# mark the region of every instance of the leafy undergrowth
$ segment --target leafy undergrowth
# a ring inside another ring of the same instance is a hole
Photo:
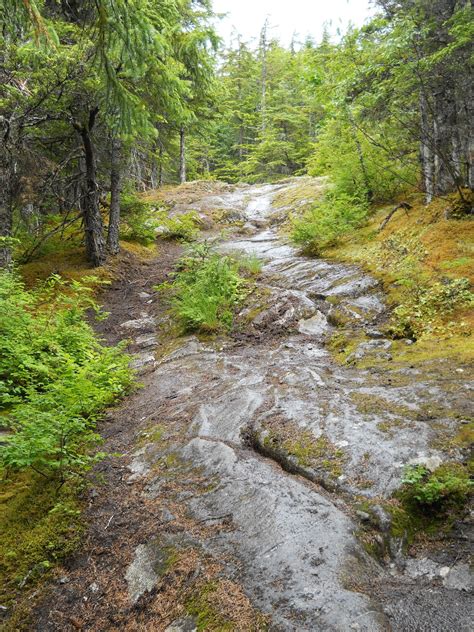
[[[197,213],[193,211],[172,216],[167,211],[163,203],[157,204],[152,202],[149,197],[132,194],[123,195],[121,206],[122,219],[121,228],[121,235],[123,239],[149,246],[153,243],[158,235],[166,239],[176,239],[184,241],[192,241],[197,236],[201,222]]]
[[[400,546],[405,550],[425,544],[429,541],[439,541],[440,537],[450,532],[457,521],[462,520],[467,514],[473,488],[472,475],[472,463],[447,462],[432,471],[421,465],[407,467],[400,487],[389,500],[375,499],[364,499],[356,504],[356,509],[367,514],[368,520],[359,534],[368,551],[376,557],[393,556],[394,547],[398,551]],[[384,524],[382,530],[389,537],[381,539],[379,534],[374,538],[373,527],[377,532],[381,529],[380,519],[380,506],[390,516],[390,525],[388,533]]]
[[[396,492],[393,504],[387,506],[392,520],[391,531],[393,537],[404,539],[407,546],[421,535],[437,537],[439,532],[446,532],[450,530],[455,521],[463,517],[472,493],[473,485],[471,478],[470,466],[454,462],[447,462],[432,471],[423,466],[410,466],[406,468],[401,488]]]
[[[406,469],[402,482],[404,485],[403,490],[400,494],[403,501],[408,505],[417,505],[420,509],[446,512],[451,507],[465,504],[472,490],[473,483],[470,478],[468,468],[458,463],[446,463],[432,472],[422,465],[411,466]]]
[[[306,254],[315,256],[320,254],[324,249],[334,245],[344,235],[361,225],[367,217],[368,211],[368,205],[362,199],[328,190],[324,196],[301,215],[297,213],[291,217],[292,230],[291,235],[293,241],[300,246]]]
[[[411,201],[413,208],[407,211],[400,209],[392,218],[382,231],[378,229],[390,209],[384,208],[375,213],[367,224],[343,238],[338,245],[325,250],[324,255],[336,259],[360,264],[382,281],[393,315],[386,332],[396,339],[409,338],[418,342],[410,348],[403,345],[395,345],[391,351],[397,358],[403,356],[409,363],[453,355],[461,362],[472,360],[472,346],[469,341],[474,324],[472,283],[474,279],[473,251],[474,237],[474,220],[468,216],[456,217],[452,210],[456,203],[454,195],[450,200],[437,200],[426,207],[419,198]]]
[[[92,297],[91,288],[77,281],[67,283],[57,275],[32,290],[27,290],[17,274],[4,272],[0,276],[0,418],[3,431],[1,456],[2,492],[2,531],[6,548],[2,582],[8,589],[24,587],[26,579],[32,581],[70,549],[70,529],[76,530],[76,494],[83,475],[101,455],[93,452],[99,438],[94,429],[102,410],[130,389],[134,377],[129,368],[129,359],[121,347],[109,348],[102,345],[85,319],[85,310],[92,310],[102,317]]]
[[[212,333],[229,330],[232,325],[235,308],[247,297],[249,281],[244,276],[248,277],[257,274],[260,270],[260,263],[255,258],[235,258],[218,254],[207,244],[200,244],[190,248],[187,254],[180,260],[177,271],[172,282],[161,285],[157,289],[166,293],[169,299],[172,313],[183,326],[186,331],[199,331],[205,333]]]

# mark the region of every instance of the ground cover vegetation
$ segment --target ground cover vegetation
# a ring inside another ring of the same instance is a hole
[[[172,314],[179,320],[186,331],[198,331],[204,333],[213,333],[229,330],[232,325],[235,309],[245,298],[250,290],[250,277],[260,273],[260,263],[251,257],[247,258],[226,256],[219,253],[208,244],[202,243],[191,246],[178,264],[178,269],[172,281],[158,287],[159,291],[164,292],[170,304]]]
[[[133,375],[129,368],[129,358],[122,347],[112,348],[103,346],[84,317],[86,309],[103,318],[92,296],[92,288],[85,282],[97,283],[97,278],[67,283],[58,276],[52,277],[32,290],[27,290],[17,272],[0,274],[0,417],[2,437],[1,468],[1,510],[2,536],[0,573],[2,588],[2,604],[7,607],[20,589],[28,588],[42,577],[76,545],[81,530],[78,494],[83,487],[83,476],[103,454],[96,450],[101,441],[96,431],[96,424],[106,406],[125,394],[132,385]]]

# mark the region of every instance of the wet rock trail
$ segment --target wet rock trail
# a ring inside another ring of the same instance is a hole
[[[278,192],[292,184],[235,187],[182,204],[176,211],[195,209],[204,214],[220,209],[241,223],[214,239],[221,251],[256,255],[264,264],[255,291],[237,319],[235,331],[227,337],[201,341],[196,335],[167,340],[167,316],[152,287],[166,276],[178,252],[170,245],[157,261],[138,268],[134,278],[118,281],[107,297],[112,316],[104,332],[111,340],[130,335],[144,386],[109,414],[103,428],[107,449],[125,454],[100,465],[104,481],[89,500],[91,526],[83,549],[65,568],[46,600],[38,607],[31,630],[169,630],[222,629],[203,612],[203,595],[212,594],[223,622],[232,620],[235,630],[316,631],[462,632],[471,629],[470,583],[466,557],[469,545],[467,523],[459,524],[443,542],[403,552],[403,536],[389,537],[386,506],[400,482],[406,463],[440,464],[445,457],[441,438],[453,431],[467,405],[467,382],[461,390],[451,387],[463,375],[444,365],[422,374],[413,366],[390,366],[390,341],[379,331],[387,313],[379,283],[355,266],[302,257],[279,234],[278,226],[288,210],[278,205]],[[353,359],[368,357],[387,362],[383,369],[336,363],[326,343],[341,322],[349,323],[354,336],[364,333]],[[377,558],[366,552],[369,535],[380,552]]]

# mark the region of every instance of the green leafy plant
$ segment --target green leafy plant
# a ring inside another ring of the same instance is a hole
[[[262,261],[257,256],[253,255],[239,255],[235,257],[241,272],[256,276],[261,273],[262,267]]]
[[[233,318],[233,308],[246,296],[245,282],[239,273],[239,263],[230,257],[216,253],[206,244],[199,244],[189,250],[188,254],[182,258],[172,283],[157,289],[165,289],[171,293],[171,301],[172,311],[183,324],[186,330],[198,330],[212,332],[230,328]]]
[[[291,237],[296,244],[301,245],[308,254],[318,255],[323,249],[334,245],[341,236],[363,223],[367,216],[368,208],[367,203],[356,197],[331,191],[321,200],[317,202],[312,208],[300,216],[293,215],[291,219],[292,225]]]
[[[176,239],[184,241],[193,241],[199,231],[200,219],[197,213],[193,211],[170,217],[166,211],[161,211],[158,216],[161,231],[159,231],[164,239]]]
[[[148,203],[141,199],[134,193],[123,193],[121,201],[121,215],[122,219],[121,226],[121,237],[126,240],[140,243],[144,245],[150,245],[156,240],[156,234],[161,222],[159,213]]]
[[[78,282],[67,283],[56,275],[36,290],[27,291],[17,275],[3,272],[0,277],[0,419],[7,432],[1,455],[1,464],[9,470],[17,471],[31,468],[46,477],[57,475],[63,480],[68,475],[86,470],[97,456],[92,457],[88,448],[99,439],[93,429],[102,410],[130,387],[133,377],[128,365],[130,360],[121,347],[109,348],[102,345],[84,318],[86,310],[100,312],[87,286]]]
[[[463,505],[472,491],[472,482],[466,467],[457,463],[448,463],[441,466],[432,472],[422,465],[410,466],[406,468],[402,482],[404,486],[401,495],[405,502],[415,504],[422,508],[442,509],[452,505]]]

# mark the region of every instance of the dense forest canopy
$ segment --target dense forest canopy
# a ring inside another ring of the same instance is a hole
[[[469,0],[378,0],[379,13],[361,29],[352,28],[336,43],[327,34],[319,41],[293,42],[288,49],[272,38],[268,23],[263,25],[259,42],[254,46],[240,39],[226,49],[212,26],[214,17],[210,0],[110,0],[61,2],[57,0],[2,0],[0,11],[3,44],[0,56],[1,91],[0,110],[0,266],[10,266],[12,253],[24,261],[39,251],[49,236],[77,223],[82,226],[88,260],[97,267],[119,250],[121,192],[159,187],[164,183],[203,178],[253,182],[270,181],[290,175],[330,175],[335,188],[345,199],[366,202],[390,199],[410,188],[425,191],[427,201],[455,190],[463,203],[468,204],[467,190],[473,188],[473,112],[472,41],[474,33],[473,6]]]

